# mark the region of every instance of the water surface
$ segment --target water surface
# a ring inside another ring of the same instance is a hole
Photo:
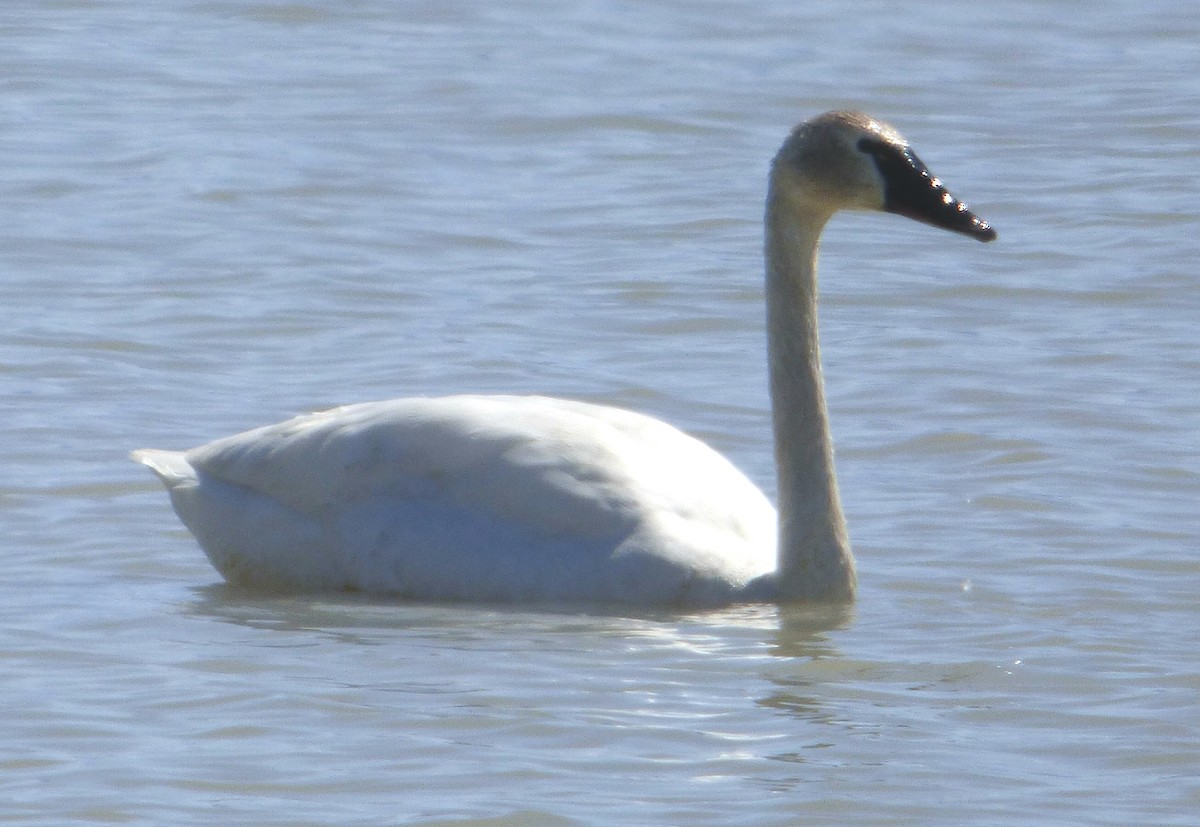
[[[1200,21],[1182,5],[1055,2],[994,5],[780,3],[351,3],[9,4],[0,14],[0,203],[2,486],[0,821],[35,824],[804,825],[1194,824],[1200,807],[1200,674],[1196,666],[1200,477],[1196,148],[1200,143]],[[773,492],[763,345],[760,220],[767,162],[793,122],[832,107],[860,107],[896,123],[938,175],[1000,230],[1000,241],[985,246],[886,216],[840,216],[823,243],[823,349],[842,493],[860,569],[861,595],[853,609],[746,607],[695,615],[454,606],[247,594],[223,587],[151,478],[124,458],[136,446],[183,447],[320,406],[403,394],[490,391],[552,393],[644,409],[707,439]]]

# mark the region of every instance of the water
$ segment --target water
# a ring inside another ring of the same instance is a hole
[[[1196,191],[1200,190],[1200,22],[1185,3],[842,4],[830,3],[366,3],[336,5],[188,2],[153,4],[9,3],[0,14],[0,204],[2,419],[0,638],[0,821],[26,824],[811,825],[1196,824],[1200,805],[1200,673],[1196,665],[1200,457]],[[224,588],[147,474],[124,459],[136,446],[182,447],[328,404],[411,393],[540,391],[638,407],[705,437],[772,490],[762,346],[759,224],[766,162],[793,121],[834,106],[860,106],[899,125],[929,165],[1000,230],[1000,242],[985,246],[883,216],[839,217],[824,243],[822,335],[842,492],[860,566],[861,596],[852,610],[752,607],[702,614],[550,611],[259,596]]]

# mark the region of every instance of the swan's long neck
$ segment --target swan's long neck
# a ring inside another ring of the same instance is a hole
[[[774,185],[768,196],[766,223],[766,247],[769,366],[778,479],[779,541],[778,590],[783,598],[847,598],[854,594],[855,572],[839,498],[823,387],[818,338],[816,266],[819,235],[829,215],[798,211]]]

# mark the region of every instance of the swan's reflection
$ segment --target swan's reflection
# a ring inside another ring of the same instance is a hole
[[[770,604],[752,604],[705,612],[673,612],[661,609],[641,610],[612,605],[554,605],[468,604],[395,600],[356,593],[301,595],[267,593],[216,582],[192,590],[192,599],[182,607],[185,613],[260,630],[311,631],[343,635],[355,629],[365,642],[379,634],[406,630],[452,635],[456,629],[478,634],[537,632],[626,634],[647,641],[672,642],[713,653],[751,646],[758,652],[785,659],[809,659],[836,655],[825,633],[847,626],[853,619],[853,605],[846,603],[777,606]]]

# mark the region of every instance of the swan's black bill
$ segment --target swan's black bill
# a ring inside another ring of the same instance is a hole
[[[864,138],[858,143],[859,149],[872,157],[885,183],[885,210],[905,216],[921,222],[970,236],[985,242],[993,240],[998,236],[990,224],[973,214],[964,203],[955,198],[910,149],[883,141]]]

